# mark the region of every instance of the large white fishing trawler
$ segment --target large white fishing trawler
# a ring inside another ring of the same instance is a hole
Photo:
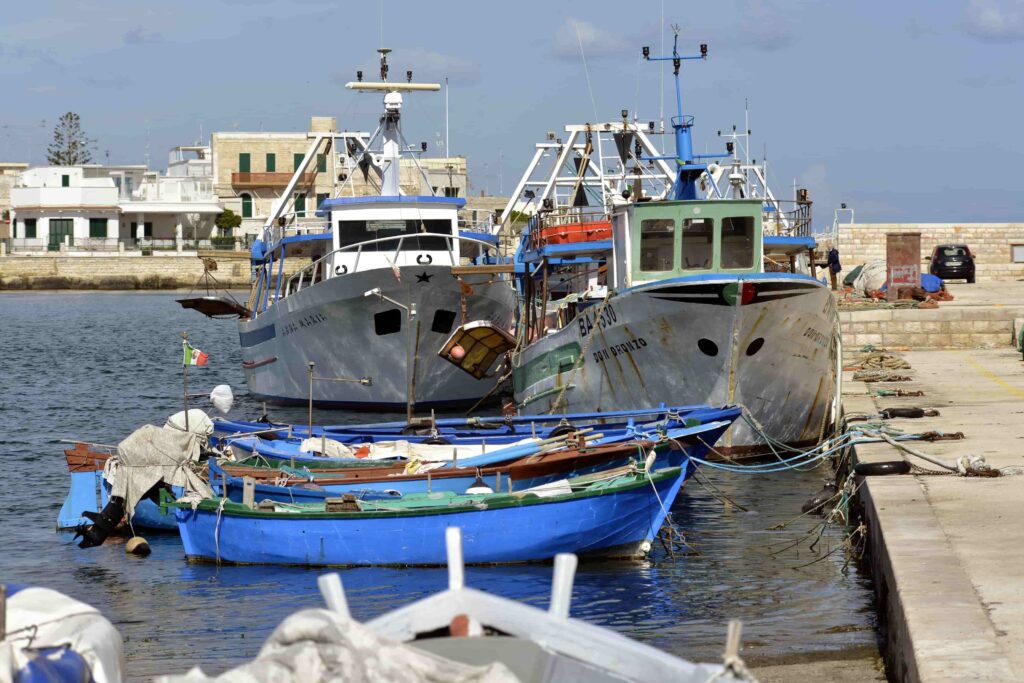
[[[487,232],[460,230],[459,210],[466,202],[461,198],[404,194],[399,181],[402,155],[416,156],[404,139],[400,124],[403,93],[440,90],[439,84],[414,83],[409,70],[406,82],[388,80],[388,49],[380,49],[380,82],[351,81],[348,89],[383,94],[384,109],[377,130],[369,139],[354,133],[318,133],[282,195],[288,199],[307,178],[321,149],[344,155],[352,164],[353,174],[316,208],[317,223],[306,224],[295,218],[300,213],[286,200],[276,207],[251,251],[253,281],[247,306],[232,306],[209,297],[181,302],[209,314],[237,313],[244,367],[250,392],[258,400],[283,403],[310,400],[321,406],[374,410],[426,408],[473,404],[488,392],[494,382],[459,372],[432,352],[461,321],[485,319],[507,329],[512,323],[514,293],[506,276],[493,274],[497,256],[497,238]],[[366,183],[379,184],[379,195],[355,196],[354,177],[361,172]],[[285,262],[302,258],[307,265],[287,275]],[[491,264],[482,275],[480,264]]]
[[[834,299],[826,286],[814,277],[809,202],[803,192],[790,212],[771,194],[757,165],[741,161],[732,140],[725,154],[695,155],[692,150],[692,117],[682,115],[679,71],[682,60],[706,58],[706,45],[692,58],[680,55],[676,44],[670,57],[644,57],[674,62],[678,115],[672,121],[677,153],[660,155],[649,137],[656,125],[630,121],[625,110],[622,121],[566,127],[566,142],[549,133],[511,199],[505,215],[536,201],[538,210],[522,234],[516,260],[518,287],[524,303],[510,363],[516,407],[523,414],[618,410],[683,404],[740,405],[746,414],[719,443],[724,453],[753,454],[775,448],[811,446],[827,435],[836,416],[839,374],[839,328]],[[726,164],[703,163],[701,159],[730,157]],[[552,169],[545,175],[539,172],[546,159]]]

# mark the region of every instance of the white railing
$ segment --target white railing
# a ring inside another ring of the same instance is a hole
[[[456,242],[474,244],[488,251],[493,251],[497,256],[497,249],[493,244],[477,239],[438,233],[417,233],[374,239],[339,248],[327,254],[293,274],[286,282],[281,297],[286,297],[301,290],[305,286],[317,283],[332,277],[328,269],[335,256],[342,253],[349,254],[355,253],[355,262],[350,270],[333,276],[336,277],[359,272],[359,264],[365,247],[386,242],[398,241],[388,260],[388,267],[395,268],[398,264],[398,260],[403,251],[403,244],[406,239],[437,238],[445,240],[451,264],[456,266],[456,259],[454,247]],[[381,252],[376,249],[371,252],[378,256]]]

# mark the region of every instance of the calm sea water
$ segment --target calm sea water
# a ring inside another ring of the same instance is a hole
[[[69,533],[54,533],[55,520],[68,486],[61,438],[114,444],[144,422],[161,422],[181,405],[180,332],[187,330],[194,345],[210,354],[209,367],[193,369],[189,381],[196,392],[226,382],[236,390],[235,417],[254,416],[260,407],[247,399],[234,322],[212,321],[178,307],[171,293],[0,293],[0,453],[5,467],[0,482],[0,582],[25,582],[54,588],[99,607],[124,635],[129,679],[142,680],[159,673],[182,672],[197,663],[212,674],[254,656],[266,636],[285,616],[298,609],[322,604],[315,587],[316,570],[264,567],[219,567],[186,563],[177,536],[148,534],[153,554],[144,559],[127,556],[119,543],[80,551]],[[649,562],[583,565],[577,574],[572,614],[677,654],[706,661],[720,658],[728,618],[743,618],[745,655],[749,660],[874,646],[875,623],[868,581],[853,565],[844,574],[842,552],[803,568],[794,568],[815,559],[805,543],[775,557],[768,549],[805,535],[818,520],[803,518],[782,532],[767,529],[799,514],[802,502],[821,487],[820,471],[750,477],[708,473],[710,480],[752,512],[730,511],[692,480],[672,511],[697,554],[669,556],[658,546]],[[341,570],[353,613],[364,619],[444,588],[445,570],[362,568]],[[537,566],[467,568],[468,584],[542,607],[547,605],[551,567]],[[327,412],[316,415],[320,422],[368,421],[366,414]],[[304,421],[303,410],[270,408],[273,420]],[[825,534],[824,548],[835,547],[847,532],[834,528]]]

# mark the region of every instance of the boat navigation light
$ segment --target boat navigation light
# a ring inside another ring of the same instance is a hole
[[[649,59],[650,57],[650,50],[649,46],[643,46],[642,49],[642,54],[645,59]]]
[[[413,73],[411,70],[407,70],[406,74],[407,76],[407,82],[411,83],[412,81],[412,77]]]
[[[362,82],[363,78],[363,71],[358,69],[357,74],[357,82]]]
[[[426,141],[422,141],[420,145],[421,149],[421,151],[425,153],[427,150],[428,145]]]
[[[728,153],[731,154],[734,152],[734,144],[731,140],[726,143],[726,148]]]
[[[621,115],[624,120],[628,119],[628,115],[629,113],[628,109],[622,109],[621,111]]]
[[[652,133],[655,129],[655,122],[653,121],[649,121],[648,124],[648,130]]]
[[[704,43],[700,44],[700,50],[701,56],[702,58],[706,58],[708,53],[708,45]]]

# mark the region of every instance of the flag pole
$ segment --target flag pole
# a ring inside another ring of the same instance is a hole
[[[183,364],[183,394],[185,421],[185,430],[190,432],[189,424],[188,409],[188,364],[184,363],[184,350],[187,344],[188,334],[187,332],[181,332],[182,342]]]

